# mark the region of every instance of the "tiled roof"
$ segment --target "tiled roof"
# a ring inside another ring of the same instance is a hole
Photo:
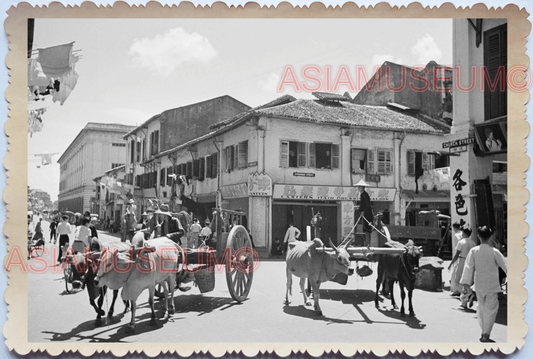
[[[360,105],[347,102],[342,102],[331,106],[316,100],[309,100],[299,99],[293,102],[275,107],[255,110],[256,114],[272,117],[290,118],[318,123],[326,123],[380,129],[432,133],[444,133],[444,131],[428,124],[417,118],[395,111],[383,106],[378,106]]]
[[[290,95],[284,95],[264,104],[256,107],[250,110],[236,115],[226,120],[221,121],[217,123],[210,125],[208,129],[217,129],[226,126],[235,122],[245,117],[246,116],[251,114],[254,110],[273,107],[288,103],[296,100],[297,99]]]

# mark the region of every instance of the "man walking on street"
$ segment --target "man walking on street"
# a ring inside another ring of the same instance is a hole
[[[57,261],[61,264],[62,252],[63,247],[64,245],[69,243],[69,235],[72,231],[71,230],[70,224],[68,222],[69,217],[65,215],[62,219],[57,228],[57,231],[59,235],[59,253]]]

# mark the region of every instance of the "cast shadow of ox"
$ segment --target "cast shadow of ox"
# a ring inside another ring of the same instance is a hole
[[[325,289],[320,289],[320,300],[330,300],[343,302],[343,304],[352,305],[362,317],[362,320],[346,320],[335,318],[330,318],[325,315],[319,316],[311,309],[312,307],[303,304],[296,306],[290,306],[287,304],[284,305],[283,311],[288,314],[312,319],[325,321],[331,323],[345,324],[358,323],[356,322],[374,323],[365,313],[362,309],[362,305],[365,303],[370,303],[374,301],[374,292],[370,290],[365,290]]]

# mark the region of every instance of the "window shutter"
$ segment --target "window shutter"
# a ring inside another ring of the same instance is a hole
[[[485,82],[484,96],[485,104],[485,120],[487,120],[507,114],[507,83],[506,79],[507,67],[507,24],[489,30],[484,33],[484,64],[491,82],[496,88],[491,91],[486,80]],[[500,81],[504,81],[504,91],[500,91]],[[499,80],[496,84],[495,81],[499,76]],[[502,66],[503,71],[499,70]]]
[[[315,168],[316,166],[316,149],[315,143],[309,143],[309,167],[311,168]]]
[[[199,159],[199,169],[198,180],[203,181],[205,173],[205,157],[204,159],[203,157]]]
[[[407,155],[408,175],[415,175],[415,152],[413,151],[407,151]]]
[[[157,187],[157,174],[158,176],[157,170],[152,172],[152,180],[151,187]]]
[[[298,142],[297,147],[297,152],[298,156],[297,165],[299,167],[305,167],[306,165],[306,161],[307,155],[306,150],[307,144],[304,142]]]
[[[280,146],[280,167],[283,168],[288,168],[289,150],[289,142],[287,141],[281,141]]]
[[[422,169],[426,171],[430,169],[429,166],[430,168],[429,158],[430,156],[426,155],[428,154],[424,152],[422,154]]]
[[[332,153],[331,160],[332,160],[331,164],[331,168],[337,168],[337,170],[340,166],[340,154],[339,145],[335,144],[333,144],[332,147]]]
[[[193,167],[192,172],[192,176],[193,178],[197,178],[201,175],[199,175],[200,171],[199,165],[199,161],[200,160],[196,159],[192,161],[192,165]]]
[[[135,161],[134,153],[135,149],[135,141],[132,140],[130,143],[131,149],[130,147],[131,153],[131,161],[129,162],[134,163]]]
[[[186,176],[188,179],[192,178],[193,171],[192,170],[193,165],[191,161],[190,161],[186,163]]]
[[[167,186],[171,186],[172,182],[172,177],[168,176],[173,174],[173,167],[171,166],[167,168],[167,172],[166,181]]]
[[[376,173],[375,160],[375,153],[376,151],[372,149],[369,149],[367,152],[367,173],[371,174]]]
[[[163,167],[160,171],[160,186],[165,186],[166,182],[166,169],[164,168]]]
[[[389,174],[392,173],[392,151],[390,150],[386,150],[385,153],[385,173]]]
[[[177,164],[179,165],[174,165],[174,168],[173,173],[177,174],[175,175],[180,175],[181,173],[181,165]]]
[[[211,169],[212,163],[212,156],[210,155],[206,157],[206,161],[205,165],[206,169],[206,175],[205,173],[206,178],[212,178],[212,173]]]
[[[246,168],[247,166],[248,158],[247,154],[248,152],[248,143],[249,142],[245,141],[238,144],[238,158],[237,167],[240,168]]]
[[[211,171],[212,178],[217,178],[218,172],[218,164],[219,160],[218,156],[218,152],[211,156],[211,162],[212,160],[211,166],[212,164]]]
[[[154,134],[155,140],[155,145],[154,154],[157,154],[159,151],[159,130],[155,131],[155,136]]]

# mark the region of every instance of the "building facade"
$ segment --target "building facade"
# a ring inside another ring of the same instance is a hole
[[[463,221],[474,230],[472,238],[476,238],[476,226],[487,225],[497,229],[498,239],[504,245],[507,241],[507,85],[505,76],[507,72],[507,19],[453,19],[454,68],[456,72],[457,84],[454,88],[454,122],[451,133],[446,139],[446,144],[450,151],[454,151],[458,155],[451,157],[451,204],[453,221]]]
[[[93,179],[111,168],[123,165],[126,157],[126,142],[122,137],[135,127],[119,124],[103,124],[89,122],[80,132],[59,159],[60,169],[60,178],[58,202],[58,211],[84,212],[94,210],[93,205],[95,201],[95,188]]]
[[[176,197],[182,206],[181,196],[167,196],[177,187],[169,175],[185,176],[188,181],[186,197],[196,203],[208,217],[214,207],[246,213],[246,224],[252,234],[257,249],[270,251],[273,241],[282,239],[290,222],[302,230],[304,239],[314,235],[310,223],[312,216],[318,212],[322,214],[321,237],[338,243],[348,234],[359,217],[358,206],[359,194],[353,185],[363,179],[371,185],[368,191],[373,202],[374,212],[383,211],[391,224],[405,224],[409,210],[414,208],[437,209],[449,214],[449,171],[446,156],[438,159],[430,153],[440,149],[445,130],[385,106],[372,106],[356,105],[341,97],[316,94],[318,100],[297,100],[288,95],[212,126],[212,132],[159,154],[156,158],[159,165],[156,181],[159,193],[168,195],[159,199],[164,202]]]
[[[133,195],[137,204],[137,210],[139,215],[152,200],[169,200],[172,194],[169,189],[159,184],[161,182],[167,182],[167,178],[162,177],[160,171],[166,167],[161,165],[160,154],[172,148],[204,135],[210,131],[209,126],[248,110],[251,108],[230,96],[226,95],[197,103],[165,111],[152,117],[141,125],[133,129],[122,137],[127,141],[126,174],[126,183],[135,187]]]

